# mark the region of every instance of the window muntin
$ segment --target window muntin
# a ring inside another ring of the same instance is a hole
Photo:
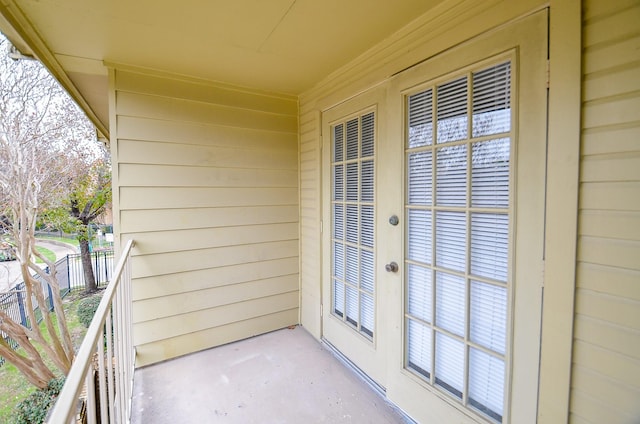
[[[375,284],[374,251],[375,234],[374,230],[375,170],[374,154],[375,144],[375,113],[371,111],[335,124],[331,127],[332,149],[332,271],[332,314],[369,339],[373,339],[375,331]]]
[[[507,325],[509,305],[509,264],[511,215],[510,210],[510,176],[512,172],[512,130],[511,63],[505,62],[460,75],[407,96],[406,181],[405,330],[405,368],[491,419],[501,423],[505,401]]]

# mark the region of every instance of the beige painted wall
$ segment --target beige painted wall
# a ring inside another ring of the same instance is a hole
[[[114,196],[116,232],[120,233],[122,242],[135,238],[136,245],[133,255],[134,336],[138,365],[145,365],[297,323],[299,306],[298,211],[298,171],[297,102],[295,98],[249,92],[228,87],[116,68],[112,73],[112,141],[115,188]]]
[[[632,0],[599,1],[589,0],[584,2],[583,51],[583,119],[579,214],[579,234],[571,404],[571,421],[578,423],[631,423],[640,421],[640,48],[640,2]]]

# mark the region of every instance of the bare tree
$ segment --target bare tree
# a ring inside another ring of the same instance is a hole
[[[48,357],[57,369],[66,375],[74,358],[74,349],[68,329],[54,264],[35,249],[35,230],[39,212],[57,205],[67,196],[75,176],[83,172],[91,151],[81,142],[95,137],[94,130],[79,109],[40,63],[33,61],[14,61],[9,58],[10,43],[2,37],[0,41],[0,215],[5,216],[5,229],[10,234],[25,285],[25,309],[30,325],[29,329],[12,320],[9,315],[0,309],[0,330],[17,342],[22,349],[18,352],[11,349],[4,337],[0,337],[0,355],[13,364],[37,387],[44,388],[55,374],[45,363],[44,357]],[[54,309],[49,313],[43,284],[34,278],[34,273],[50,287]],[[35,263],[35,258],[42,260],[49,268],[50,274]],[[36,309],[42,314],[44,331],[37,323]]]

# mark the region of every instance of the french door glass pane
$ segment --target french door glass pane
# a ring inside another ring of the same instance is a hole
[[[333,297],[334,313],[341,317],[344,315],[345,293],[344,288],[344,284],[337,280],[333,280],[334,289],[333,292]]]
[[[432,283],[431,270],[421,266],[409,264],[407,269],[408,291],[408,313],[412,316],[420,319],[426,322],[431,322],[432,308],[431,309],[432,287]]]
[[[360,244],[367,247],[373,248],[374,234],[374,213],[373,206],[363,205],[360,210],[360,223],[361,235]]]
[[[373,156],[374,152],[374,139],[375,125],[374,114],[375,113],[371,112],[361,117],[361,157],[369,157]]]
[[[436,188],[437,204],[444,206],[466,206],[467,155],[467,145],[458,145],[454,146],[440,148],[436,150],[437,160],[437,169]]]
[[[429,380],[431,373],[432,353],[432,331],[430,327],[411,319],[407,319],[407,324],[408,354],[407,367],[417,372]]]
[[[344,245],[339,242],[333,242],[333,275],[339,279],[344,280],[345,276],[344,271],[344,261],[345,257],[344,252]]]
[[[407,224],[409,228],[408,252],[408,256],[412,261],[421,262],[429,265],[432,261],[432,238],[431,233],[432,229],[431,222],[431,210],[425,210],[409,209],[408,214],[408,220]]]
[[[464,362],[465,364],[464,352],[465,348],[463,343],[437,331],[436,335],[435,356],[435,361],[436,365],[435,370],[436,384],[442,387],[456,397],[461,398],[462,396],[464,380]]]
[[[464,272],[466,265],[466,216],[464,212],[443,212],[436,212],[436,265],[458,271]]]
[[[346,201],[358,201],[358,163],[348,163],[346,166]]]
[[[470,307],[470,336],[472,341],[476,343],[501,354],[505,354],[506,344],[507,295],[507,288],[471,280]]]
[[[505,282],[507,281],[508,245],[508,214],[477,213],[471,213],[471,273],[477,276],[489,278]]]
[[[361,249],[360,252],[360,288],[364,291],[369,294],[373,294],[374,290],[374,265],[373,252],[369,250]]]
[[[409,184],[408,203],[412,205],[432,205],[432,151],[422,151],[409,154],[408,162]]]
[[[475,348],[471,348],[469,362],[469,404],[498,421],[502,421],[503,409],[504,375],[505,369],[505,365],[503,360],[490,355]]]
[[[355,326],[357,325],[358,321],[359,310],[358,305],[358,290],[348,285],[346,287],[346,318],[347,322]]]
[[[357,244],[358,242],[359,219],[358,206],[351,204],[346,204],[346,240],[351,243]]]
[[[333,207],[334,236],[335,239],[344,240],[344,204],[334,204]]]
[[[333,165],[333,179],[334,183],[333,200],[344,200],[344,165]]]
[[[360,194],[362,202],[373,202],[374,196],[374,164],[373,160],[370,160],[361,162],[361,176],[360,180],[361,188]]]
[[[332,127],[332,224],[332,289],[333,314],[369,338],[373,338],[375,327],[375,283],[374,262],[375,224],[374,207],[375,185],[375,112],[369,112],[359,117],[351,118]]]
[[[432,89],[427,90],[408,97],[409,121],[408,147],[413,148],[432,144],[433,134],[432,100],[433,101]]]
[[[367,335],[371,337],[373,336],[374,320],[374,302],[372,296],[368,294],[361,293],[360,305],[361,309],[361,315],[360,319],[361,325],[360,331]]]
[[[358,123],[358,119],[352,119],[346,123],[346,148],[347,152],[346,157],[347,160],[357,159],[359,152]]]
[[[472,190],[471,194],[472,198],[472,206],[477,207],[500,208],[507,208],[509,203],[509,180],[510,158],[510,138],[502,138],[500,139],[476,143],[472,144]]]
[[[336,125],[333,129],[333,150],[334,154],[333,159],[334,162],[340,162],[344,160],[343,153],[344,155],[344,124],[339,124],[341,125]]]
[[[473,85],[473,137],[502,133],[510,131],[511,121],[511,80],[510,63],[506,62],[472,74]]]
[[[460,140],[467,138],[467,125],[468,120],[467,109],[468,102],[467,89],[468,84],[466,76],[460,78],[441,85],[437,87],[437,139],[438,143],[442,143]]]
[[[465,282],[464,278],[446,273],[440,272],[436,272],[436,325],[453,333],[463,337],[465,332],[466,315],[465,313],[466,307]]]
[[[459,399],[466,405],[500,422],[504,405],[509,286],[511,158],[512,124],[511,67],[508,61],[489,67],[459,75],[407,97],[406,160],[406,207],[405,294],[406,368]],[[436,143],[432,139],[435,122]]]
[[[358,248],[348,245],[346,247],[346,261],[345,259],[346,267],[346,282],[351,285],[356,286],[358,285],[359,278],[358,259]]]

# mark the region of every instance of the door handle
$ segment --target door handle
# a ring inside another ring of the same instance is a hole
[[[399,268],[398,264],[395,262],[393,261],[385,265],[385,269],[387,272],[391,272],[395,273],[398,272]]]

